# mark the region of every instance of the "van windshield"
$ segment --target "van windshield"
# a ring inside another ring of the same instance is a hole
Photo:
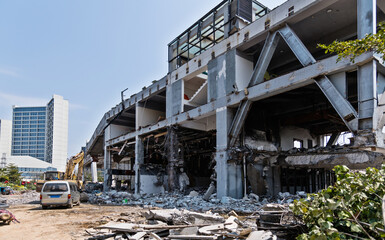
[[[43,192],[61,192],[66,191],[68,190],[67,185],[66,183],[48,183],[50,184],[46,184],[43,189]]]

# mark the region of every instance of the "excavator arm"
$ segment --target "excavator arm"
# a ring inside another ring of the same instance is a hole
[[[67,163],[66,168],[65,175],[64,179],[69,180],[81,180],[82,173],[83,171],[84,157],[84,153],[83,151],[72,157],[71,158]],[[78,173],[76,176],[74,173],[75,168],[78,163]]]

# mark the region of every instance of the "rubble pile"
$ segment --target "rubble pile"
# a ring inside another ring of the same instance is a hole
[[[306,197],[306,192],[298,192],[295,196],[287,192],[277,194],[279,195],[278,199],[268,198],[262,198],[257,195],[252,193],[242,199],[236,199],[229,197],[223,197],[220,199],[216,199],[216,194],[212,194],[206,202],[202,195],[195,191],[191,191],[189,195],[185,195],[176,193],[152,194],[148,194],[138,195],[125,192],[118,192],[113,190],[105,193],[89,194],[89,202],[93,204],[110,205],[123,205],[132,206],[153,207],[157,207],[166,209],[181,208],[200,212],[204,212],[210,210],[214,212],[226,213],[232,211],[248,214],[252,213],[260,209],[264,205],[268,203],[276,203],[283,204],[292,203],[296,199]]]
[[[40,200],[40,193],[39,193],[35,191],[23,191],[21,192],[15,191],[13,195],[3,195],[0,197],[0,201],[2,200],[6,200],[6,203],[9,205],[16,205],[23,204],[32,203],[36,202]]]
[[[267,204],[261,208],[261,210],[247,216],[239,216],[233,211],[227,215],[223,216],[210,211],[203,213],[194,212],[183,209],[179,210],[175,209],[149,210],[143,214],[146,221],[138,223],[135,218],[118,218],[120,222],[116,221],[91,229],[86,230],[89,240],[96,239],[136,239],[134,240],[146,239],[245,239],[255,240],[260,239],[270,240],[289,237],[288,230],[298,231],[298,226],[294,219],[288,219],[290,212],[285,206],[278,204]],[[268,224],[275,226],[272,231],[268,230]],[[284,234],[279,230],[285,230]]]

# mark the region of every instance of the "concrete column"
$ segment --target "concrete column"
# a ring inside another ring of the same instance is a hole
[[[227,150],[229,142],[228,133],[228,129],[229,129],[234,116],[233,110],[226,107],[222,107],[224,108],[217,109],[216,115],[217,129],[217,135],[216,139],[217,143],[216,160],[217,184],[217,197],[221,198],[224,196],[229,196],[235,198],[243,198],[242,171],[242,165],[238,164],[230,159]]]
[[[358,85],[358,110],[359,122],[358,126],[359,130],[372,130],[377,126],[374,126],[375,119],[373,119],[374,110],[377,105],[377,93],[376,89],[377,77],[377,71],[375,62],[371,61],[365,65],[358,67],[358,80],[357,78]],[[376,18],[376,0],[357,0],[357,31],[359,39],[365,37],[365,34],[376,33],[376,27],[377,23]]]
[[[142,139],[138,136],[136,136],[135,153],[135,163],[134,167],[135,173],[135,193],[138,194],[140,193],[140,168],[141,166],[144,162],[144,147]]]
[[[91,169],[92,181],[93,183],[98,182],[97,175],[97,162],[94,162],[94,160],[91,164]]]
[[[174,191],[179,189],[179,185],[178,170],[177,172],[180,162],[178,161],[182,159],[179,158],[179,146],[177,133],[173,127],[174,126],[169,126],[168,129],[166,147],[166,151],[168,162],[167,168],[168,180],[168,191]]]
[[[112,181],[111,170],[111,154],[106,144],[106,141],[110,139],[110,135],[111,131],[110,126],[106,128],[104,134],[104,142],[105,140],[104,149],[104,176],[103,191],[105,192],[110,190],[111,185]]]

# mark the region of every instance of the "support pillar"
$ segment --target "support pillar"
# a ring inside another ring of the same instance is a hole
[[[173,126],[169,126],[167,130],[167,138],[166,147],[168,163],[167,167],[168,183],[168,191],[172,192],[179,189],[179,183],[178,172],[177,170],[180,164],[179,161],[179,146],[178,137],[176,131]]]
[[[222,107],[224,108],[217,109],[216,115],[217,129],[217,134],[216,138],[217,143],[216,152],[216,162],[217,184],[217,197],[220,198],[227,196],[239,199],[243,197],[242,172],[242,165],[236,162],[231,160],[227,150],[229,145],[228,131],[232,122],[234,115],[233,110],[226,107]]]
[[[94,160],[91,164],[91,168],[92,182],[94,183],[98,182],[97,173],[97,162],[94,162]]]
[[[111,131],[110,126],[105,129],[104,138],[105,143],[104,146],[104,177],[103,190],[104,192],[109,191],[112,183],[111,166],[111,154],[106,144],[107,140],[109,140]]]
[[[358,109],[359,121],[358,125],[359,130],[373,131],[377,126],[375,126],[374,111],[377,105],[377,93],[376,89],[377,77],[377,73],[376,64],[374,60],[362,66],[358,67],[358,80],[357,78],[358,86]],[[377,23],[376,18],[376,0],[357,0],[357,31],[359,39],[363,38],[367,34],[373,33],[374,35],[376,32],[376,27]]]
[[[142,139],[138,136],[136,136],[135,153],[135,163],[134,167],[135,173],[135,194],[140,194],[140,168],[141,166],[144,162],[144,147]]]

